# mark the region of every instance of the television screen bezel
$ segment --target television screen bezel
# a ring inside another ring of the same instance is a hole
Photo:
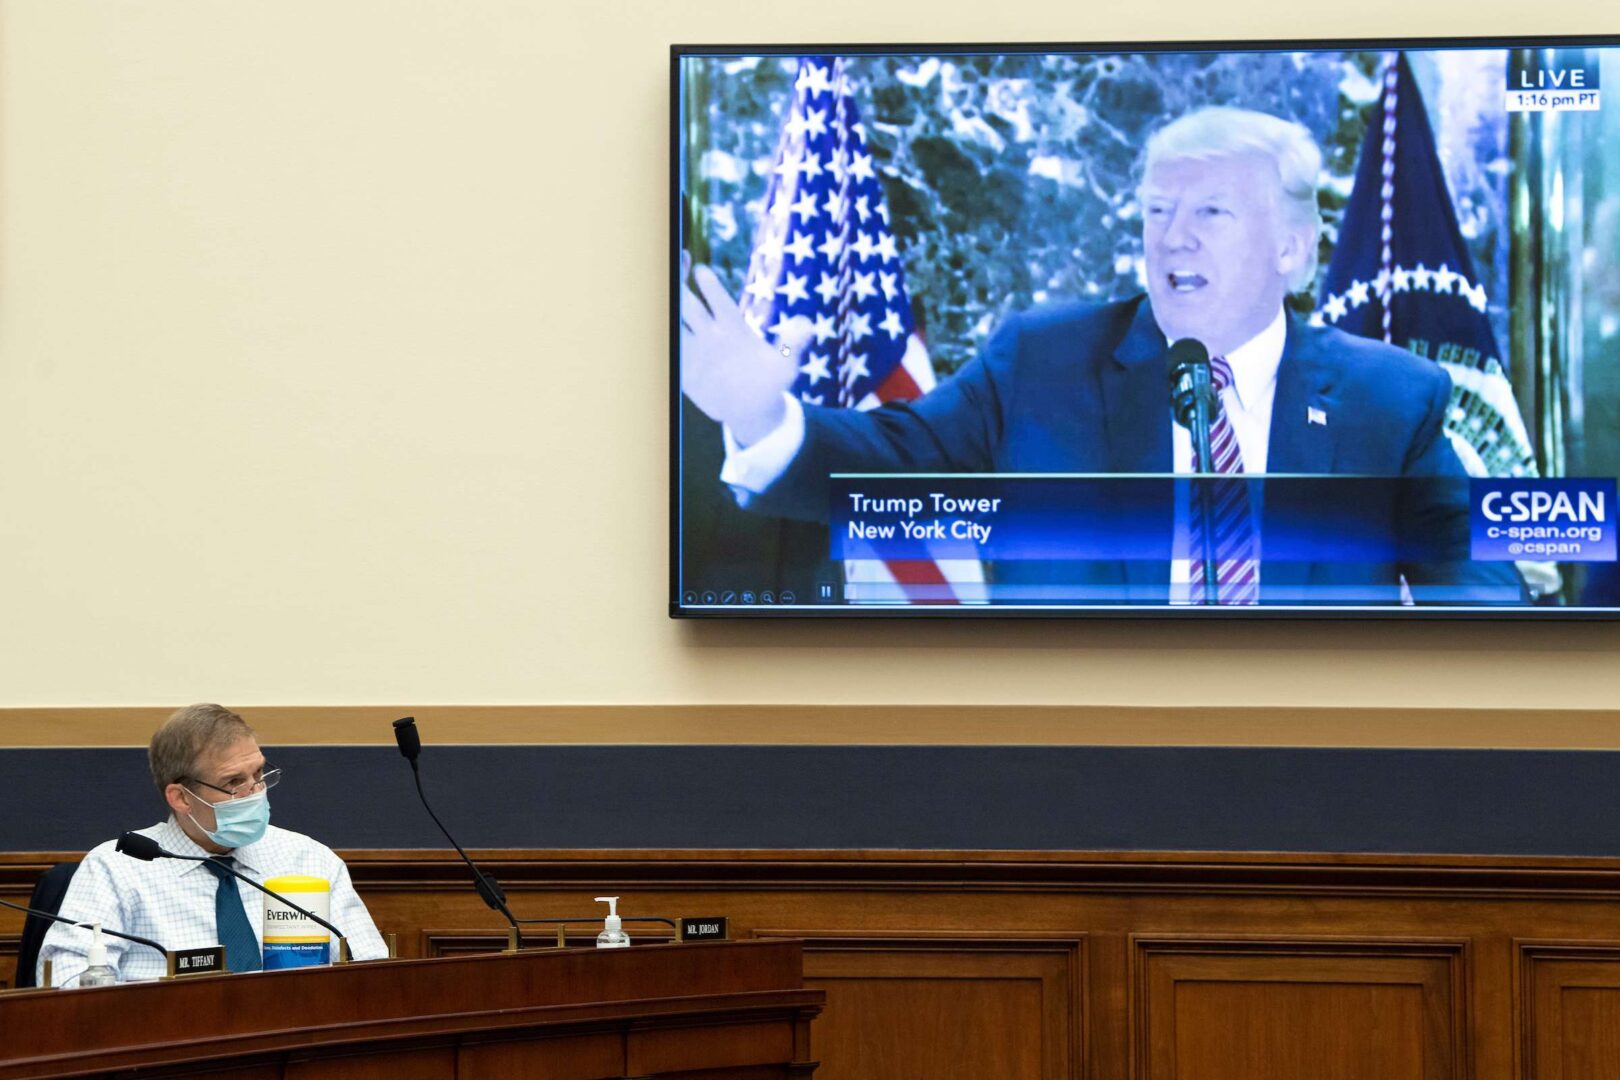
[[[670,384],[669,617],[677,620],[744,619],[1154,620],[1467,621],[1620,621],[1620,608],[1545,606],[1379,606],[1065,605],[1011,608],[990,604],[764,605],[686,605],[682,603],[680,318],[681,196],[681,62],[688,57],[758,56],[768,58],[819,55],[956,55],[1347,51],[1430,51],[1448,49],[1581,48],[1620,48],[1620,34],[1296,39],[1006,43],[802,44],[674,44],[670,46],[669,147],[670,205],[668,256]]]

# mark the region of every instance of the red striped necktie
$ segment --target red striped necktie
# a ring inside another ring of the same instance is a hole
[[[1211,358],[1212,380],[1218,398],[1209,429],[1214,473],[1239,478],[1195,481],[1190,517],[1191,565],[1189,600],[1195,604],[1206,604],[1204,545],[1205,529],[1213,534],[1217,573],[1216,603],[1223,605],[1253,605],[1259,601],[1258,546],[1247,481],[1241,478],[1245,471],[1240,447],[1220,397],[1233,381],[1232,371],[1224,356]],[[1209,521],[1205,520],[1204,505],[1197,489],[1200,484],[1209,484]]]

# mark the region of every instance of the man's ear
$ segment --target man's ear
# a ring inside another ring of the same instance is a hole
[[[1308,262],[1309,255],[1316,241],[1313,230],[1301,227],[1285,228],[1281,232],[1276,263],[1277,272],[1284,277],[1290,277]]]
[[[164,788],[165,800],[170,809],[178,817],[188,813],[190,809],[186,793],[182,786],[177,783],[171,783]]]

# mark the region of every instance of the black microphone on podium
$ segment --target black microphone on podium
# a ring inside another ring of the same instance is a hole
[[[1170,345],[1168,355],[1170,370],[1171,402],[1176,421],[1193,432],[1198,472],[1212,471],[1208,463],[1209,424],[1216,405],[1217,396],[1213,385],[1211,363],[1207,347],[1197,339],[1183,338]],[[1198,438],[1201,427],[1203,438]]]
[[[159,858],[171,858],[197,862],[209,862],[220,867],[228,874],[293,909],[331,932],[339,943],[341,961],[352,959],[348,940],[335,925],[249,877],[222,861],[205,856],[194,856],[167,851],[156,840],[137,832],[125,832],[116,842],[116,851],[142,861],[152,861]]]
[[[480,869],[451,835],[432,809],[426,798],[420,775],[418,759],[421,751],[421,743],[414,717],[403,717],[393,722],[394,733],[400,752],[411,765],[419,798],[432,819],[472,872],[478,893],[487,906],[505,916],[511,925],[514,948],[522,948],[521,930],[507,903],[504,892],[496,881]]]
[[[1175,341],[1169,348],[1171,409],[1176,422],[1189,430],[1192,438],[1195,473],[1213,475],[1210,426],[1219,402],[1213,383],[1208,348],[1197,339],[1185,338]],[[1200,529],[1205,603],[1216,603],[1218,596],[1218,575],[1213,528],[1207,526],[1213,516],[1212,493],[1208,481],[1198,481],[1196,487],[1204,528]]]
[[[66,925],[88,929],[93,929],[92,923],[78,921],[53,913],[23,905],[16,904],[0,899],[0,906]],[[169,951],[156,942],[148,938],[107,929],[103,927],[100,932],[105,935],[149,947],[157,951],[167,959]]]

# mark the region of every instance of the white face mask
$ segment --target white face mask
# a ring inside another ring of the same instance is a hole
[[[233,849],[252,844],[264,836],[270,819],[270,809],[267,790],[262,790],[251,795],[218,803],[208,804],[215,814],[216,828],[212,830],[204,829],[192,814],[187,814],[194,824],[219,846]],[[201,799],[182,785],[182,789],[194,798]]]

